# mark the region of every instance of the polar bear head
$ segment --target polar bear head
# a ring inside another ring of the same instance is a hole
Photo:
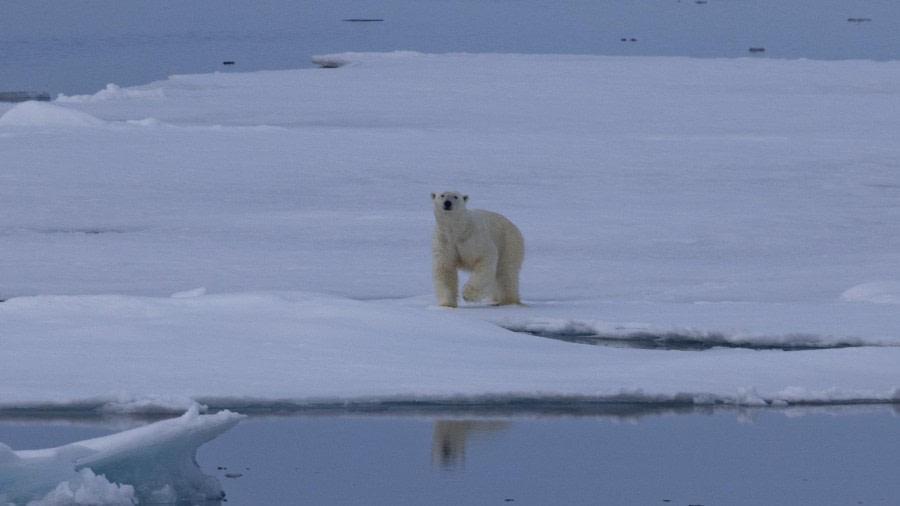
[[[456,211],[465,211],[468,196],[455,191],[446,191],[439,193],[431,193],[431,197],[435,207],[435,213],[444,212],[448,213]]]

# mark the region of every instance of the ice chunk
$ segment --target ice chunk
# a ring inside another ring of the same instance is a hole
[[[103,476],[98,476],[86,468],[78,472],[76,478],[62,482],[53,490],[39,500],[29,502],[27,506],[55,506],[84,505],[132,505],[138,502],[134,493],[134,487],[127,485],[122,485],[111,483]]]
[[[222,488],[214,477],[204,474],[195,461],[196,450],[203,444],[234,426],[244,416],[227,410],[213,415],[201,415],[195,405],[181,417],[102,437],[50,449],[15,451],[0,443],[0,504],[64,504],[131,504],[135,502],[153,502],[183,500],[215,500],[223,497]]]

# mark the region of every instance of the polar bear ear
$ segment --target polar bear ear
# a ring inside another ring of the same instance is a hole
[[[435,195],[437,194],[433,192],[429,195],[431,195],[431,199],[434,200],[435,200],[437,195]]]
[[[468,195],[464,195],[463,198],[464,202],[467,202],[469,197]]]

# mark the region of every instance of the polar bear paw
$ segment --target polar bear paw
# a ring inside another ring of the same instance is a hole
[[[476,302],[482,300],[485,296],[482,290],[478,289],[478,288],[468,284],[463,287],[462,297],[465,301],[470,302]]]

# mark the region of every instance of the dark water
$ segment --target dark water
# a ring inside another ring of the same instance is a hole
[[[843,505],[900,503],[900,418],[891,406],[738,410],[683,410],[625,405],[609,407],[607,412],[575,417],[535,413],[524,415],[483,417],[474,412],[380,415],[329,414],[313,416],[251,417],[201,448],[196,459],[204,472],[217,478],[226,492],[226,505],[382,504],[485,505],[613,504],[622,505]],[[16,449],[54,446],[115,431],[115,427],[93,426],[84,421],[44,423],[7,420],[0,423],[0,440]]]
[[[310,67],[311,55],[347,51],[380,51],[544,53],[620,55],[672,55],[702,57],[754,57],[883,60],[900,58],[900,3],[893,0],[633,0],[552,2],[545,0],[342,0],[284,2],[273,0],[156,0],[152,2],[123,2],[119,0],[81,0],[77,2],[31,0],[18,2],[0,2],[0,91],[24,90],[71,94],[94,93],[109,83],[125,86],[144,84],[174,74]],[[381,20],[372,22],[351,22],[358,19]]]

